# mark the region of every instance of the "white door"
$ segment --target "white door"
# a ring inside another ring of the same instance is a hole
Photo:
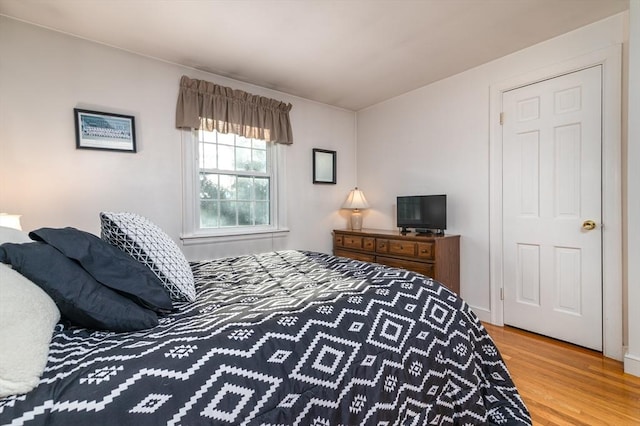
[[[602,351],[602,274],[601,189],[601,110],[601,65],[503,93],[503,231],[504,323],[597,350]]]

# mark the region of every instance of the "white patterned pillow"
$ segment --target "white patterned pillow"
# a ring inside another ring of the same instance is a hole
[[[169,292],[172,299],[178,301],[195,301],[196,295],[193,274],[188,262],[175,242],[163,231],[159,227],[143,217],[133,213],[122,213],[100,212],[101,224],[101,235],[102,239],[117,247],[151,269],[162,282]]]

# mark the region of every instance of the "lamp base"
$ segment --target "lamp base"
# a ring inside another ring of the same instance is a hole
[[[362,228],[362,215],[357,209],[352,212],[351,219],[351,229],[356,231],[360,231]]]

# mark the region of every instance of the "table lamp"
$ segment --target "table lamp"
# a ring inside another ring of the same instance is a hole
[[[362,215],[360,211],[362,209],[370,208],[362,191],[355,187],[355,189],[351,190],[346,200],[342,206],[343,209],[352,209],[351,220],[351,229],[358,231],[362,229]]]

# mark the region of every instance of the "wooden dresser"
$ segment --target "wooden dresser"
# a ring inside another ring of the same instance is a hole
[[[451,290],[459,294],[460,286],[460,252],[458,235],[430,236],[417,235],[413,233],[402,234],[398,231],[364,229],[360,231],[344,230],[333,230],[333,251],[334,255],[396,267],[402,268],[426,275],[444,284]]]

